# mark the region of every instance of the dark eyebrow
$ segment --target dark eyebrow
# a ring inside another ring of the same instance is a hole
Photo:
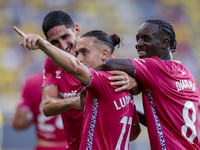
[[[57,40],[53,40],[49,41],[51,43],[55,43],[59,41]]]
[[[89,51],[89,49],[85,47],[82,48],[77,51],[79,53],[85,50],[88,51]]]
[[[67,37],[71,34],[67,33],[63,35],[62,34],[61,38],[66,37]]]
[[[71,34],[67,33],[65,35],[64,33],[61,37],[61,38],[66,37],[67,37]],[[48,42],[53,43],[58,42],[58,40],[57,40],[53,39]]]

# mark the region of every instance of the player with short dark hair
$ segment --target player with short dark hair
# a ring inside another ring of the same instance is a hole
[[[61,114],[62,119],[66,136],[68,143],[67,149],[70,150],[75,149],[79,149],[80,141],[80,134],[83,117],[80,105],[80,93],[83,87],[79,81],[75,79],[72,75],[67,73],[62,69],[57,66],[48,56],[45,61],[42,87],[43,91],[43,95],[42,106],[43,111],[46,116],[52,116],[56,115]],[[57,47],[66,52],[70,53],[71,55],[75,55],[75,50],[80,33],[80,29],[78,25],[74,23],[71,17],[65,11],[56,10],[48,13],[43,19],[42,28],[47,40],[53,45]]]
[[[55,27],[56,26],[61,25],[65,25],[65,27],[69,29],[74,30],[74,28],[76,25],[72,19],[69,15],[69,14],[65,12],[60,10],[55,10],[57,11],[52,11],[47,14],[44,18],[42,24],[42,28],[43,32],[47,39],[48,37],[47,32],[51,29]]]

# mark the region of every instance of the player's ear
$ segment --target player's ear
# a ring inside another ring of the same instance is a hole
[[[75,32],[75,33],[77,37],[80,36],[81,30],[78,25],[79,24],[75,24],[74,28]]]
[[[167,38],[163,40],[161,48],[163,49],[167,49],[169,45],[169,39]]]
[[[103,61],[105,61],[109,56],[109,51],[107,49],[103,49],[101,55],[102,62]]]

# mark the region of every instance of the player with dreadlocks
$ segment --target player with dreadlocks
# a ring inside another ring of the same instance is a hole
[[[173,60],[172,52],[175,52],[176,46],[176,39],[173,27],[166,21],[158,19],[150,19],[143,23],[139,28],[136,37],[137,42],[135,46],[137,50],[140,59],[111,59],[104,62],[105,63],[98,68],[100,70],[117,70],[124,71],[133,77],[134,77],[141,83],[142,89],[143,104],[145,116],[144,124],[146,124],[150,140],[151,150],[178,150],[199,149],[197,145],[198,141],[198,116],[197,114],[198,110],[199,92],[193,76],[188,69],[179,62]],[[111,80],[115,80],[119,78],[119,76],[114,76],[109,78]],[[109,71],[113,74],[116,74],[116,71]],[[116,83],[114,82],[110,84],[116,85]],[[139,117],[141,122],[140,115]]]

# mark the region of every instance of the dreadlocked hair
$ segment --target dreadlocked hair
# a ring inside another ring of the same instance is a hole
[[[169,38],[170,42],[170,48],[172,53],[176,51],[176,49],[175,51],[177,43],[176,39],[175,32],[173,28],[170,23],[167,22],[163,20],[159,19],[150,19],[146,21],[144,22],[146,22],[158,25],[159,27],[159,28],[163,34]]]

